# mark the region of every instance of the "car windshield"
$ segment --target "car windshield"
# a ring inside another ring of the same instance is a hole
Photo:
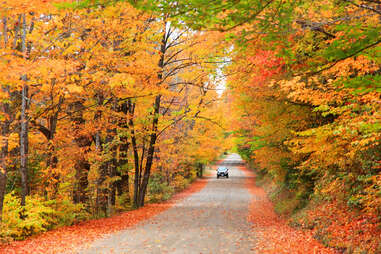
[[[227,171],[227,168],[218,168],[218,172],[223,172]]]

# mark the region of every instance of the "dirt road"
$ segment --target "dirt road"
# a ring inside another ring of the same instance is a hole
[[[148,220],[142,222],[133,227],[114,234],[108,235],[104,238],[96,241],[88,249],[78,252],[82,254],[93,253],[210,253],[254,253],[255,241],[253,233],[250,233],[251,224],[247,221],[248,209],[250,203],[251,195],[245,187],[245,174],[236,167],[242,162],[240,156],[232,153],[221,164],[229,168],[229,178],[216,179],[214,171],[205,188],[199,192],[192,195],[176,204],[170,209]]]

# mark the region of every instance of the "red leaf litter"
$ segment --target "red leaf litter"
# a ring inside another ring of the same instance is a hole
[[[67,253],[74,252],[80,248],[91,244],[94,240],[98,239],[107,234],[122,230],[137,224],[139,222],[150,218],[170,208],[177,202],[202,189],[206,186],[208,179],[199,179],[193,183],[185,190],[177,194],[168,201],[163,203],[149,204],[139,209],[122,213],[113,217],[86,221],[73,226],[65,226],[27,239],[23,241],[16,241],[6,245],[0,245],[0,253],[5,254],[28,253],[28,254],[47,253],[51,254],[58,253]]]
[[[287,253],[294,254],[320,254],[337,253],[333,250],[325,247],[312,237],[312,233],[295,229],[288,226],[286,221],[280,218],[274,211],[273,205],[269,200],[264,190],[255,185],[255,174],[245,167],[241,167],[248,177],[246,181],[246,185],[253,197],[249,209],[249,214],[248,219],[253,225],[253,232],[257,238],[257,244],[256,249],[258,253],[275,254]]]

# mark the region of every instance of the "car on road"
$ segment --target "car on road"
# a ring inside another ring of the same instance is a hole
[[[229,178],[228,169],[229,168],[223,167],[219,167],[217,170],[217,178],[222,177],[224,177]]]

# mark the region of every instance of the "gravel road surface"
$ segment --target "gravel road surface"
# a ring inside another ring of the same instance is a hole
[[[251,195],[245,187],[245,174],[236,167],[243,162],[238,154],[230,154],[220,165],[229,167],[229,178],[216,179],[215,172],[209,178],[208,183],[204,189],[178,202],[174,206],[160,214],[125,230],[107,236],[92,243],[89,248],[78,252],[82,254],[97,253],[126,253],[130,254],[137,253],[218,253],[255,253],[255,238],[251,230],[251,225],[247,220],[248,211]]]

